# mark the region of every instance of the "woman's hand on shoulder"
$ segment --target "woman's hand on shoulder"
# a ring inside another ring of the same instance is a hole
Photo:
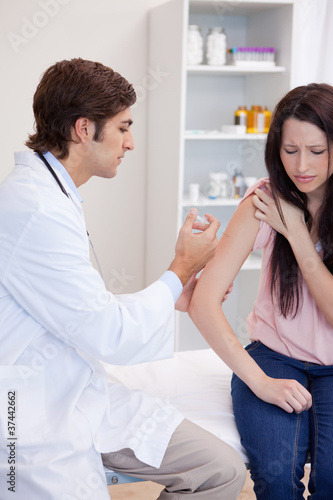
[[[289,202],[280,197],[279,196],[279,201],[284,220],[282,220],[276,204],[274,200],[270,194],[260,189],[256,189],[252,200],[256,209],[255,214],[256,218],[267,223],[275,230],[283,235],[287,238],[301,227],[304,228],[305,224],[303,211],[298,208]],[[266,184],[266,188],[269,189],[269,184]]]

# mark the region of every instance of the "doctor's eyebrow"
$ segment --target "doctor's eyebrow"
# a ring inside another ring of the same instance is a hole
[[[122,124],[128,124],[130,127],[133,123],[133,120],[129,120],[131,119],[127,120],[121,121]]]

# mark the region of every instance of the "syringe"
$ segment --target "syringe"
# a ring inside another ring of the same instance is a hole
[[[206,217],[207,216],[203,216],[203,217],[199,215],[197,215],[196,221],[198,221],[203,224],[205,225],[210,224]],[[216,234],[222,236],[220,235],[224,234],[222,230],[220,229],[219,228]]]

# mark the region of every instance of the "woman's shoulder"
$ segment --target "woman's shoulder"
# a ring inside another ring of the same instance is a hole
[[[254,243],[253,250],[257,250],[262,249],[268,245],[272,241],[272,237],[275,231],[265,222],[261,222],[259,230],[256,238]],[[242,200],[242,202],[247,199],[252,195],[253,195],[256,189],[262,189],[269,193],[269,190],[265,187],[269,182],[269,177],[262,177],[247,189]]]
[[[255,183],[248,187],[244,195],[244,197],[242,201],[246,199],[248,197],[255,192],[256,189],[264,189],[265,191],[266,184],[269,183],[269,179],[268,177],[264,177],[259,179],[255,182]]]

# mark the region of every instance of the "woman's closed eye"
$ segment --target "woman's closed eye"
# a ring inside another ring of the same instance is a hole
[[[289,154],[293,154],[297,153],[297,150],[294,150],[284,149],[285,153]]]
[[[319,151],[312,151],[312,153],[316,155],[320,155],[326,152],[326,149]]]
[[[328,150],[324,149],[319,151],[317,150],[312,150],[311,153],[315,155],[320,155],[326,152]],[[291,155],[297,153],[297,150],[295,149],[284,149],[284,152],[287,154]]]

